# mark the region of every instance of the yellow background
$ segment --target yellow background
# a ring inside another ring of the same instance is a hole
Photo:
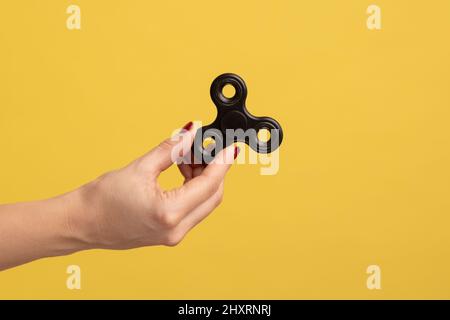
[[[261,177],[259,165],[236,165],[227,177],[225,202],[176,248],[156,247],[124,251],[88,251],[65,257],[46,259],[0,273],[0,298],[386,298],[450,298],[450,4],[449,0],[415,1],[400,0],[266,1],[257,0],[199,1],[13,0],[1,2],[0,14],[0,203],[44,198],[69,191],[107,171],[124,165],[149,149],[190,120],[212,121],[216,112],[209,96],[210,81],[223,72],[235,72],[244,78],[249,89],[248,106],[255,115],[269,115],[279,120],[285,131],[279,174]],[[82,30],[70,32],[66,27],[66,7],[73,2],[82,8]],[[366,8],[373,2],[382,8],[382,31],[369,31],[366,27]],[[65,287],[67,265],[78,264],[82,270],[82,291],[70,291]],[[374,263],[382,267],[382,291],[366,289],[366,267]],[[177,171],[172,168],[163,178],[163,184],[173,186],[182,181]]]

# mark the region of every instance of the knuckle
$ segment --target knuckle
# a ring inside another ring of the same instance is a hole
[[[157,213],[158,220],[161,226],[166,229],[172,229],[176,227],[179,223],[181,219],[179,218],[182,217],[182,213],[180,209],[174,204],[173,203],[164,201],[160,206],[160,207]]]
[[[178,245],[182,240],[184,236],[182,233],[178,232],[170,232],[168,233],[167,233],[163,242],[164,245],[166,246],[173,247]]]
[[[158,215],[158,221],[161,226],[165,229],[171,229],[178,225],[178,220],[174,214],[170,213],[164,213]]]
[[[218,183],[213,178],[209,178],[209,176],[205,176],[207,175],[201,177],[202,179],[202,183],[203,183],[205,187],[205,191],[210,194],[211,194],[215,193],[218,188]]]
[[[216,203],[215,201],[216,206],[219,206],[223,201],[223,194],[221,194],[216,197]]]
[[[172,148],[176,143],[177,142],[171,139],[166,139],[160,143],[158,147],[163,150],[168,150],[172,149]]]

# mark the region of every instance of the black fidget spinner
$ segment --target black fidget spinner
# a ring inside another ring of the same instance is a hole
[[[271,117],[256,117],[249,113],[246,107],[247,88],[245,82],[238,75],[230,73],[226,73],[217,77],[212,83],[210,90],[211,98],[217,108],[218,113],[216,119],[211,124],[199,128],[196,134],[193,146],[194,155],[198,159],[202,159],[203,163],[207,157],[213,158],[217,152],[230,145],[236,142],[244,142],[254,150],[259,153],[269,153],[277,149],[281,144],[283,137],[282,129],[279,123]],[[226,85],[230,85],[234,88],[235,92],[234,96],[228,97],[224,96],[223,90]],[[215,147],[209,151],[204,144],[205,139],[213,139]],[[258,133],[262,130],[268,130],[271,136],[264,140],[260,139]]]

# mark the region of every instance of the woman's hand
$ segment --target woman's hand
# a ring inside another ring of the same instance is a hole
[[[169,191],[160,190],[157,180],[159,174],[177,161],[174,157],[183,158],[189,153],[194,137],[195,131],[189,122],[179,135],[164,141],[158,146],[142,157],[136,160],[124,168],[104,175],[97,180],[83,187],[82,192],[87,208],[82,215],[76,213],[69,221],[74,230],[83,230],[81,237],[86,243],[95,247],[118,249],[155,245],[164,245],[173,246],[180,242],[189,230],[201,221],[222,202],[224,178],[237,153],[236,147],[231,147],[218,154],[212,163],[207,166],[192,166],[188,164],[182,164],[178,166],[185,179],[183,186]]]
[[[49,200],[0,206],[0,270],[40,258],[67,254],[82,250],[95,248],[124,249],[144,246],[161,245],[173,246],[180,242],[189,230],[201,221],[219,205],[223,196],[224,177],[240,149],[232,146],[221,151],[208,166],[181,164],[177,165],[185,179],[183,186],[166,192],[160,188],[157,181],[158,175],[178,160],[189,155],[195,132],[190,122],[178,135],[163,142],[148,153],[121,169],[108,173],[72,192]]]

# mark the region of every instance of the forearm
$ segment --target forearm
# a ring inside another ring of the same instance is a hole
[[[79,215],[80,211],[86,210],[83,201],[80,189],[73,192],[54,198],[46,200],[33,202],[2,205],[0,207],[0,270],[15,266],[41,258],[69,254],[90,247],[82,239],[80,230],[71,222],[71,217]]]

